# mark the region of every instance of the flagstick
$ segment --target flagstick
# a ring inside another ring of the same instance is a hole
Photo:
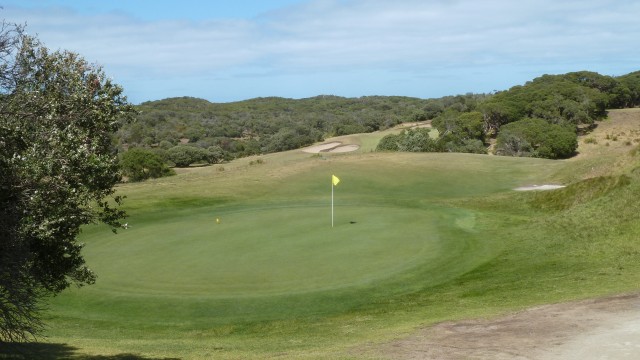
[[[331,190],[332,188],[331,201],[331,219],[332,229],[334,226],[334,188],[340,181],[340,179],[334,175],[332,175],[331,181],[332,185]]]
[[[331,221],[332,229],[334,226],[334,185],[332,180],[332,184],[331,189],[332,189],[331,202]]]

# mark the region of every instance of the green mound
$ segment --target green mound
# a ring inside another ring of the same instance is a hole
[[[202,208],[153,222],[137,222],[128,229],[110,241],[101,241],[102,232],[96,232],[88,238],[87,257],[98,273],[105,274],[94,288],[117,291],[121,293],[218,298],[285,294],[332,289],[364,284],[389,277],[425,262],[441,257],[440,239],[431,213],[388,207],[364,207],[344,206],[337,209],[340,218],[335,227],[331,227],[329,207],[325,206],[289,206],[283,207],[237,210]],[[127,277],[123,270],[132,275]]]
[[[603,196],[618,188],[626,186],[631,183],[631,178],[626,175],[618,176],[601,176],[580,181],[558,190],[547,192],[536,193],[530,203],[537,208],[555,210],[560,210],[567,209],[575,205],[583,204]]]
[[[330,209],[327,205],[298,205],[288,203],[268,206],[201,207],[160,215],[156,213],[131,218],[131,227],[115,236],[106,236],[103,228],[92,228],[85,233],[87,259],[102,277],[96,285],[62,297],[64,301],[79,301],[69,308],[86,316],[131,322],[230,324],[247,320],[284,319],[321,314],[336,314],[362,306],[374,299],[404,294],[447,281],[475,267],[496,251],[491,242],[482,241],[475,230],[475,215],[467,211],[438,207],[414,209],[374,205],[345,205],[334,208],[339,220],[331,228]]]

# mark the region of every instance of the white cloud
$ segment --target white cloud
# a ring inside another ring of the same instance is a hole
[[[528,72],[537,67],[541,73],[558,69],[581,70],[585,66],[594,71],[633,71],[640,53],[634,45],[640,34],[640,27],[635,15],[640,13],[640,3],[609,0],[561,1],[451,0],[422,1],[416,0],[313,0],[267,13],[250,20],[235,19],[202,21],[174,20],[145,21],[124,13],[81,14],[65,8],[24,9],[19,7],[5,7],[4,14],[6,20],[22,23],[26,21],[30,32],[37,32],[47,46],[78,51],[89,60],[103,65],[106,71],[141,89],[144,85],[180,89],[187,88],[199,80],[210,82],[224,77],[247,82],[258,77],[274,79],[295,77],[302,83],[305,74],[378,74],[393,83],[392,76],[434,76],[435,70],[452,72],[447,77],[454,80],[456,71],[465,74],[494,71],[499,78],[504,69]],[[176,84],[185,78],[190,84]],[[164,85],[163,78],[175,83]]]

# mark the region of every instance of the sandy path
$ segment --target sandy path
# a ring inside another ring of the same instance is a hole
[[[572,360],[605,359],[640,359],[640,294],[634,294],[593,300],[541,306],[491,320],[474,320],[442,323],[422,330],[411,336],[383,346],[381,355],[393,359],[515,359],[541,360],[562,359]]]

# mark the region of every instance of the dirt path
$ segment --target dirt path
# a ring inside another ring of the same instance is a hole
[[[411,336],[383,346],[381,355],[393,359],[517,359],[540,360],[561,359],[565,360],[608,359],[640,359],[640,294],[633,294],[586,301],[540,306],[492,320],[475,320],[442,323],[422,330]]]

